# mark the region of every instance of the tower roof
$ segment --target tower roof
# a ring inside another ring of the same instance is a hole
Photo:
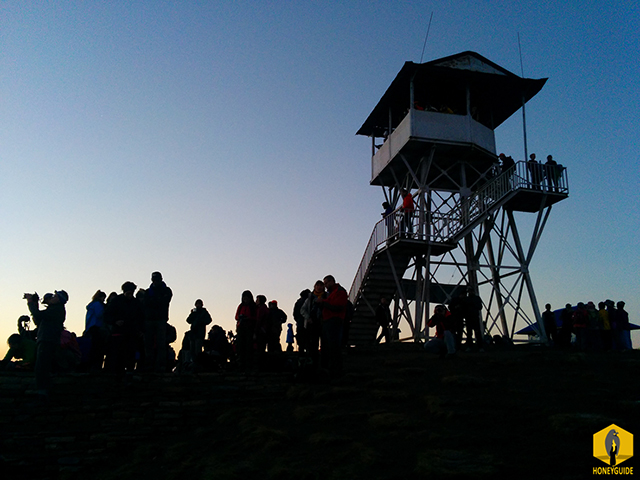
[[[356,134],[381,137],[388,128],[390,111],[393,124],[397,125],[404,116],[410,105],[410,83],[414,82],[414,102],[427,108],[446,108],[458,113],[466,109],[467,85],[469,89],[472,114],[476,120],[494,130],[522,106],[523,100],[528,101],[540,91],[547,79],[531,79],[519,77],[475,52],[468,51],[420,64],[406,62],[376,106]]]

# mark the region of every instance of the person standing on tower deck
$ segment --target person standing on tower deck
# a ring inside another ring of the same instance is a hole
[[[165,368],[167,359],[167,325],[169,317],[169,307],[172,297],[172,290],[165,284],[161,273],[156,271],[152,273],[151,279],[152,283],[145,293],[144,298],[145,320],[144,335],[146,370],[150,371],[155,369],[155,371],[160,373],[165,372]]]
[[[554,192],[559,192],[559,181],[562,171],[562,169],[553,158],[552,155],[548,155],[547,160],[544,166],[545,170],[546,170],[547,184],[549,191]]]
[[[531,188],[537,190],[541,190],[542,176],[541,165],[537,162],[535,153],[532,153],[527,163],[527,167],[529,171]]]
[[[403,199],[401,210],[403,214],[401,222],[401,234],[407,233],[409,237],[413,233],[412,222],[412,218],[415,211],[415,204],[412,196],[410,192],[406,189],[401,189],[400,193]]]
[[[515,162],[511,156],[507,156],[503,153],[500,153],[499,158],[501,162],[501,173],[509,172],[508,177],[508,183],[509,187],[512,187],[511,180],[513,176],[514,171],[513,167],[515,166]]]
[[[326,298],[321,297],[316,298],[316,302],[322,309],[322,346],[321,350],[322,366],[329,371],[330,376],[333,377],[340,375],[342,368],[342,359],[341,354],[343,322],[345,318],[348,298],[347,292],[340,284],[336,283],[335,278],[331,275],[327,275],[323,280],[328,293]]]

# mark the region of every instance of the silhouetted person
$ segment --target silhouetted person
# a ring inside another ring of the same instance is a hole
[[[601,335],[599,321],[599,315],[593,302],[589,301],[586,306],[587,314],[587,350],[592,351],[601,351]]]
[[[545,329],[545,332],[550,342],[551,346],[555,345],[557,341],[557,326],[555,318],[555,312],[551,311],[551,307],[550,303],[545,305],[545,310],[542,315],[543,324]]]
[[[319,280],[315,282],[313,290],[309,295],[302,308],[301,312],[305,320],[305,326],[307,337],[307,343],[306,352],[312,360],[313,365],[317,368],[319,365],[319,357],[318,359],[320,338],[322,333],[322,309],[316,299],[326,297],[325,286],[323,280]]]
[[[257,307],[251,292],[247,290],[242,293],[241,302],[237,309],[235,318],[237,322],[236,327],[236,353],[238,357],[238,363],[241,368],[248,369],[252,366],[253,348],[256,332]]]
[[[508,175],[508,186],[512,188],[512,179],[515,172],[515,167],[514,169],[515,163],[511,156],[507,156],[502,152],[499,157],[501,162],[501,173],[509,172]]]
[[[135,356],[139,338],[142,334],[146,319],[144,310],[142,305],[135,295],[136,286],[133,282],[127,281],[121,286],[122,294],[116,296],[106,307],[106,317],[111,330],[111,334],[104,369],[111,373],[124,374],[126,370],[133,371],[135,366]]]
[[[205,349],[206,357],[212,358],[220,367],[226,364],[231,354],[231,347],[227,338],[226,332],[219,325],[215,325],[210,329],[205,345]]]
[[[293,312],[293,316],[296,326],[296,339],[299,352],[304,353],[307,347],[307,336],[305,325],[305,320],[302,314],[302,308],[310,293],[310,289],[306,289],[300,292],[300,296],[294,304]]]
[[[199,299],[195,302],[194,306],[187,319],[187,323],[190,324],[190,348],[191,358],[193,362],[197,362],[202,350],[206,334],[206,326],[212,322],[211,316],[207,310],[203,305],[203,301]]]
[[[97,371],[101,370],[106,352],[109,332],[104,320],[106,293],[99,290],[93,295],[91,302],[86,307],[87,312],[85,318],[85,329],[83,336],[90,338],[90,346],[88,360],[88,366],[90,371]]]
[[[424,345],[425,351],[438,354],[443,357],[446,355],[453,355],[456,353],[454,336],[451,330],[453,326],[453,320],[451,315],[444,305],[437,305],[434,309],[434,313],[427,323],[428,328],[436,328],[436,336]]]
[[[376,322],[381,329],[381,333],[376,339],[376,343],[380,343],[383,337],[386,343],[391,343],[391,335],[389,329],[392,322],[392,318],[389,306],[389,300],[385,297],[381,297],[380,302],[376,309],[375,316]]]
[[[454,335],[455,341],[456,349],[460,349],[462,345],[462,341],[464,329],[464,320],[466,312],[466,302],[467,294],[466,289],[459,287],[458,294],[457,296],[453,297],[449,303],[449,311],[452,316],[451,323],[452,321],[452,334]]]
[[[573,331],[576,336],[576,348],[581,351],[585,351],[587,347],[587,327],[588,317],[586,307],[583,302],[578,302],[577,308],[574,312],[572,317]]]
[[[282,353],[282,347],[280,341],[282,330],[282,325],[287,321],[287,316],[285,312],[279,308],[276,300],[273,300],[268,303],[269,314],[268,319],[267,346],[269,353]]]
[[[466,351],[470,351],[473,344],[473,334],[475,334],[477,347],[478,347],[479,351],[484,352],[483,329],[481,315],[482,305],[482,301],[472,288],[467,288],[467,296],[464,303],[465,309],[465,313],[466,333],[467,337],[466,342]]]
[[[557,343],[558,347],[565,348],[569,348],[571,344],[571,336],[573,329],[573,309],[571,304],[567,303],[562,311],[560,315],[561,321],[562,323],[558,335],[558,339]]]
[[[531,188],[539,190],[541,187],[542,178],[541,165],[536,161],[536,156],[533,152],[527,162],[527,167],[530,174]]]
[[[145,317],[144,336],[146,369],[158,372],[165,372],[167,361],[167,325],[169,317],[169,307],[172,297],[172,290],[166,285],[160,272],[153,272],[151,278],[151,284],[145,293],[144,300]]]
[[[46,294],[41,302],[48,307],[44,310],[39,309],[39,300],[37,294],[25,294],[24,297],[27,301],[28,307],[35,323],[38,327],[37,349],[35,373],[36,379],[36,393],[44,399],[48,398],[50,383],[50,375],[57,351],[60,347],[61,335],[66,315],[65,305],[69,299],[68,295],[63,289],[52,294]]]
[[[617,348],[620,350],[631,350],[632,348],[630,333],[630,328],[628,312],[624,308],[626,303],[620,300],[617,304],[616,315],[615,328],[617,343]]]
[[[18,319],[17,324],[19,333],[22,337],[27,338],[35,342],[37,338],[37,334],[38,330],[37,326],[32,331],[30,328],[30,324],[31,318],[27,315],[21,315]]]
[[[288,325],[287,323],[287,327],[286,340],[287,346],[286,350],[288,354],[294,352],[294,346],[293,348],[294,339],[293,324],[289,323]]]
[[[499,156],[501,163],[501,171],[502,173],[506,172],[510,169],[515,165],[515,163],[512,157],[508,156],[507,156],[503,153],[502,152]]]
[[[348,299],[348,295],[345,289],[341,285],[337,283],[332,275],[327,275],[323,280],[328,294],[326,298],[316,298],[316,303],[322,308],[322,367],[329,371],[330,376],[333,377],[340,375],[342,371],[342,355],[341,350],[342,342],[343,322],[345,318]]]
[[[599,302],[598,307],[599,322],[601,337],[601,343],[604,350],[607,351],[611,350],[613,347],[613,334],[611,322],[608,311],[607,311],[605,302]]]
[[[181,347],[178,353],[177,363],[175,371],[178,373],[183,373],[188,372],[193,370],[194,365],[191,353],[191,331],[186,331],[184,335],[181,343]]]
[[[389,203],[385,201],[382,203],[383,211],[381,215],[385,221],[385,230],[387,237],[391,237],[394,232],[394,218],[392,214],[393,213],[393,209]]]
[[[415,211],[415,204],[412,196],[410,192],[406,189],[401,189],[400,193],[403,199],[401,210],[403,214],[401,222],[401,227],[400,229],[402,233],[407,233],[410,237],[413,231],[412,218]]]
[[[256,352],[259,355],[265,353],[266,351],[269,336],[270,322],[269,316],[270,314],[267,304],[267,298],[263,295],[256,295],[256,323],[254,337],[254,341]]]
[[[546,173],[547,180],[548,184],[548,189],[553,192],[559,192],[559,180],[561,176],[562,171],[562,167],[558,166],[557,162],[553,159],[552,155],[548,155],[547,160],[544,166]]]
[[[8,370],[33,371],[36,360],[36,353],[37,347],[36,342],[26,337],[19,334],[12,334],[7,341],[9,348],[4,358],[0,363],[1,369]],[[14,359],[19,361],[12,362]]]

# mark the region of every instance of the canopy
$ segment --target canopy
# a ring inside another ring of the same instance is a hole
[[[414,83],[414,105],[419,108],[441,111],[445,110],[451,113],[466,114],[467,96],[468,91],[472,117],[489,128],[494,129],[501,124],[541,90],[547,79],[532,79],[522,78],[497,65],[475,52],[468,51],[422,64],[406,62],[365,122],[358,131],[358,135],[381,137],[387,132],[391,118],[392,127],[396,126],[405,116],[410,106],[411,81]]]

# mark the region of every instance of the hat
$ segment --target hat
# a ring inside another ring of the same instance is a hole
[[[277,306],[277,304],[278,304],[276,300],[273,300],[269,302],[269,304],[273,304]]]
[[[60,303],[65,304],[68,302],[69,297],[66,291],[62,290],[56,290],[55,293],[58,297],[60,301]]]
[[[151,278],[152,281],[158,280],[162,281],[163,279],[162,274],[159,272],[157,271],[152,273]]]

